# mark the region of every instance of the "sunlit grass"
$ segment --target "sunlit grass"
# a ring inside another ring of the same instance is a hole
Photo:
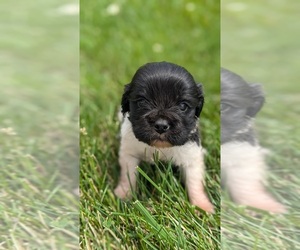
[[[120,1],[114,3],[120,9],[112,15],[110,10],[117,8],[106,1],[82,2],[81,7],[81,136],[81,165],[80,169],[81,205],[81,227],[80,244],[83,249],[220,249],[219,170],[219,10],[218,1],[200,1],[196,4],[181,0],[179,1],[131,1],[130,4]],[[201,119],[203,144],[208,152],[206,159],[207,170],[206,185],[207,191],[216,208],[216,214],[208,215],[196,209],[190,205],[184,188],[181,183],[179,174],[169,163],[141,164],[139,171],[138,190],[132,201],[121,202],[112,194],[118,179],[119,169],[117,157],[119,144],[119,123],[117,115],[124,86],[130,81],[137,68],[147,62],[164,60],[179,64],[187,68],[194,76],[196,81],[203,82],[206,100]]]
[[[75,189],[78,185],[78,128],[78,95],[78,44],[74,42],[78,35],[78,16],[74,15],[67,16],[58,12],[58,8],[64,4],[60,1],[46,1],[39,3],[29,0],[16,3],[4,1],[0,3],[0,7],[3,11],[1,17],[0,57],[1,73],[0,112],[0,243],[0,249],[78,249],[78,197],[75,193]]]

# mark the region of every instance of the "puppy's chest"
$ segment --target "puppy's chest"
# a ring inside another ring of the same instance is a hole
[[[203,151],[201,147],[197,143],[193,142],[189,142],[181,146],[176,146],[165,148],[157,148],[150,146],[147,144],[139,141],[135,136],[132,130],[130,122],[126,121],[122,124],[121,133],[121,146],[120,150],[125,152],[126,154],[131,155],[143,161],[150,162],[154,162],[155,160],[168,161],[172,161],[175,165],[180,166],[186,165],[192,162],[201,160],[203,157]]]
[[[166,149],[162,148],[161,149],[148,146],[149,145],[146,145],[143,152],[139,155],[139,158],[144,161],[150,162],[151,163],[157,160],[164,161],[171,161],[177,163],[181,160],[180,159],[178,152],[176,155],[176,151],[178,151],[174,148],[175,147]]]
[[[152,163],[157,160],[166,162],[171,161],[175,165],[184,168],[194,165],[201,165],[203,161],[204,155],[204,150],[195,143],[188,143],[181,146],[176,146],[168,148],[154,148],[146,145],[143,152],[139,155],[139,159],[148,162]]]
[[[184,161],[185,162],[188,157],[189,154],[191,154],[185,145],[181,146],[176,146],[168,148],[158,148],[152,147],[142,142],[138,141],[135,137],[131,137],[128,141],[124,138],[122,141],[125,150],[129,150],[131,155],[136,155],[134,156],[141,160],[152,163],[157,160],[164,161],[171,161],[175,164],[178,165],[182,165]],[[195,146],[197,146],[196,143]]]
[[[267,149],[263,148],[258,145],[253,145],[247,142],[243,142],[235,141],[233,142],[225,143],[221,145],[221,164],[222,168],[230,167],[235,166],[239,168],[241,168],[246,165],[250,165],[253,169],[254,168],[258,165],[262,164],[264,161],[265,156],[269,154],[269,152]]]

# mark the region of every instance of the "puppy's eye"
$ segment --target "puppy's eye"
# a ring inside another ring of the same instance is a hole
[[[144,99],[138,99],[136,102],[137,106],[140,108],[146,107],[145,106],[147,103],[148,102]]]
[[[179,105],[179,109],[184,112],[188,110],[189,107],[185,102],[181,102]]]

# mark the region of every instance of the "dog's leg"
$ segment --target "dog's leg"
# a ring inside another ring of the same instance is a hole
[[[282,213],[286,212],[286,208],[281,204],[274,199],[271,195],[265,188],[260,178],[255,175],[246,176],[242,174],[239,176],[235,176],[228,177],[227,175],[228,180],[228,184],[227,186],[231,195],[233,200],[237,203],[243,205],[249,206],[263,210],[275,213]]]
[[[214,212],[214,208],[207,196],[204,189],[203,182],[204,172],[205,166],[202,159],[197,159],[199,160],[194,161],[189,165],[184,167],[185,175],[185,180],[186,186],[191,204],[195,205],[208,212],[212,213]]]
[[[136,169],[139,163],[139,160],[131,155],[125,154],[121,152],[120,151],[119,162],[121,169],[119,181],[117,186],[114,191],[115,195],[122,199],[131,198],[131,188],[133,192],[134,191],[136,187],[136,177],[137,171]]]
[[[222,145],[221,154],[221,158],[222,172],[225,178],[225,185],[233,199],[236,203],[257,208],[260,209],[275,213],[282,213],[286,211],[285,207],[274,199],[271,195],[265,188],[263,184],[264,182],[267,167],[264,160],[264,150],[258,147],[254,147],[247,143],[241,144],[229,144],[231,143]]]

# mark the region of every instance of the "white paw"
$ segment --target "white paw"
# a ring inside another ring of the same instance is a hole
[[[191,201],[191,204],[196,206],[207,212],[212,213],[214,213],[214,207],[210,201],[209,201],[207,197],[203,197],[203,199],[199,199]]]
[[[263,210],[273,213],[285,213],[287,212],[287,208],[282,204],[275,200],[269,193],[264,190],[263,191],[253,194],[246,196],[240,197],[236,197],[235,201],[239,204],[249,206]]]
[[[114,190],[115,195],[119,198],[122,199],[126,199],[131,198],[130,187],[127,187],[119,184]]]

